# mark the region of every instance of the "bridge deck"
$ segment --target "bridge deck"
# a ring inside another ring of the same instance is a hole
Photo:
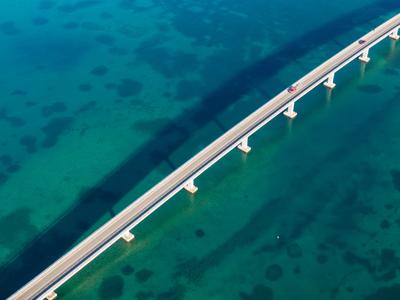
[[[10,297],[10,299],[44,299],[50,292],[55,290],[120,238],[124,232],[133,228],[169,199],[181,190],[189,180],[196,177],[234,148],[240,144],[241,140],[249,136],[286,109],[290,103],[296,101],[326,79],[333,72],[337,71],[357,57],[365,50],[371,47],[389,35],[392,31],[400,26],[400,13],[364,36],[365,43],[354,42],[318,67],[297,81],[298,89],[294,94],[285,90],[240,122],[156,185],[70,251],[58,260]]]

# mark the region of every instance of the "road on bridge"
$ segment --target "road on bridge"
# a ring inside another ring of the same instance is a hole
[[[189,180],[193,179],[217,161],[232,149],[239,145],[242,140],[253,133],[283,111],[292,103],[321,83],[331,74],[338,70],[378,42],[389,35],[392,31],[400,26],[400,13],[391,19],[367,34],[363,37],[364,43],[357,41],[350,45],[297,81],[297,90],[290,94],[286,89],[243,120],[216,140],[156,185],[70,251],[58,260],[10,297],[10,299],[43,299],[55,290],[119,239],[126,232],[134,227],[169,199],[181,190]]]

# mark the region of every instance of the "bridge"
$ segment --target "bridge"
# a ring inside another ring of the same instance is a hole
[[[251,149],[248,144],[249,137],[277,116],[282,113],[289,118],[295,118],[297,114],[294,109],[295,103],[314,88],[322,83],[329,89],[333,89],[335,85],[334,80],[335,73],[357,58],[363,63],[369,63],[369,50],[378,43],[388,37],[394,40],[399,40],[400,13],[368,33],[342,50],[293,84],[290,89],[286,89],[265,104],[221,136],[177,169],[89,236],[8,298],[24,300],[33,299],[43,299],[52,300],[57,297],[56,290],[78,272],[117,241],[122,238],[128,243],[135,238],[131,230],[177,193],[184,189],[191,193],[195,193],[198,189],[193,181],[201,174],[232,150],[236,148],[247,154]]]

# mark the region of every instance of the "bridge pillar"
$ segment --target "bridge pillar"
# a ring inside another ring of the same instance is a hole
[[[123,233],[122,237],[126,242],[130,242],[135,238],[134,234],[133,234],[129,231],[127,231]]]
[[[297,115],[297,114],[294,110],[294,101],[290,103],[287,110],[283,113],[285,116],[291,119],[294,119]]]
[[[400,28],[396,28],[389,36],[391,39],[395,40],[399,40],[400,37],[398,33],[399,29]]]
[[[53,291],[49,293],[46,297],[47,300],[53,300],[57,298],[57,293],[54,291]]]
[[[328,81],[324,82],[324,86],[325,86],[330,89],[332,89],[337,85],[334,82],[334,77],[335,73],[331,73],[327,78],[327,80]]]
[[[242,151],[242,152],[246,154],[250,152],[251,149],[252,148],[248,146],[248,137],[245,137],[238,146],[238,149]]]
[[[370,59],[368,56],[369,50],[368,48],[366,49],[362,52],[362,54],[359,58],[359,60],[365,63],[367,63],[371,60]]]
[[[186,184],[184,187],[189,193],[193,194],[197,192],[198,188],[198,187],[194,185],[194,180],[192,179],[190,179]]]

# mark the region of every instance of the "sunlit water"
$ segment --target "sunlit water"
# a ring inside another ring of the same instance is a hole
[[[0,59],[2,70],[0,77],[0,257],[1,299],[9,295],[190,157],[281,90],[354,40],[399,11],[398,1],[263,1],[164,1],[160,0],[80,1],[26,1],[4,0],[0,5]],[[119,242],[57,291],[62,299],[342,299],[392,300],[400,297],[399,209],[400,187],[400,140],[397,135],[400,125],[400,44],[387,40],[370,50],[371,62],[365,66],[355,61],[336,75],[337,87],[330,93],[320,86],[295,105],[299,116],[292,122],[280,116],[249,139],[253,151],[247,156],[235,150],[197,179],[199,191],[194,197],[181,192],[134,230],[137,240],[130,244]]]

